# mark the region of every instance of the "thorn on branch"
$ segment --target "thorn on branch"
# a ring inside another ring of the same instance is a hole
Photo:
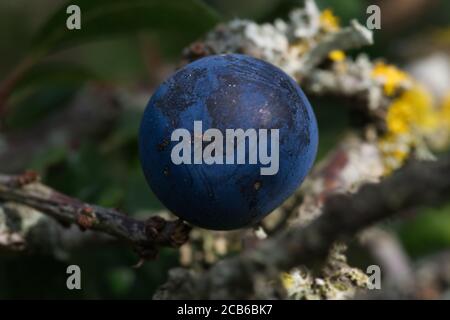
[[[157,258],[159,253],[158,246],[167,246],[175,248],[179,247],[188,241],[190,232],[192,227],[181,220],[168,221],[158,216],[154,216],[145,221],[145,233],[148,239],[137,244],[134,249],[140,258],[139,262],[133,267],[137,268],[141,267],[144,261],[149,260],[153,260]]]
[[[81,230],[84,231],[88,229],[92,228],[95,223],[95,214],[93,208],[88,206],[83,206],[79,211],[77,219],[77,222]]]
[[[170,234],[170,241],[171,245],[175,247],[179,247],[188,241],[189,237],[189,234],[192,229],[192,227],[185,223],[181,220],[180,219],[176,221],[175,221],[174,225],[173,230]]]
[[[181,220],[167,221],[157,215],[148,219],[145,223],[145,232],[148,237],[154,242],[159,243],[166,244],[172,247],[179,247],[185,243],[188,239],[189,234],[192,228]]]
[[[154,240],[156,241],[159,234],[164,228],[166,225],[166,221],[162,218],[158,216],[156,216],[149,218],[145,223],[145,232],[148,236],[149,238]]]

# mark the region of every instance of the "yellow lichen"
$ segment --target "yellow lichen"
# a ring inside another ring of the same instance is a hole
[[[281,273],[281,280],[284,287],[289,298],[294,299],[316,300],[319,299],[348,299],[354,297],[357,289],[367,289],[368,279],[366,274],[360,270],[349,266],[344,252],[346,247],[339,242],[331,248],[330,253],[325,264],[321,270],[317,270],[313,272],[304,266],[292,270],[288,273]]]
[[[299,41],[292,44],[291,43],[290,50],[292,54],[297,56],[301,56],[307,52],[309,49],[310,51],[310,44],[304,41]]]
[[[438,124],[438,116],[433,106],[433,101],[430,94],[420,86],[417,85],[406,91],[398,98],[393,101],[388,110],[386,121],[388,131],[393,134],[399,134],[410,133],[414,130],[418,130],[422,132],[426,132],[437,128]]]
[[[386,118],[386,123],[388,131],[389,131],[395,134],[399,134],[408,132],[410,119],[412,116],[413,112],[410,105],[402,99],[393,102],[389,108]]]
[[[443,99],[437,112],[438,124],[439,129],[431,136],[429,140],[433,148],[437,150],[445,150],[449,147],[450,143],[450,91],[449,94]]]
[[[409,79],[408,75],[404,72],[400,70],[395,66],[386,64],[382,62],[377,62],[372,70],[372,77],[379,80],[383,83],[384,87],[384,91],[386,95],[391,96],[396,92],[396,90],[401,84]]]
[[[346,56],[344,52],[340,50],[334,50],[330,52],[328,56],[330,60],[337,62],[343,61],[344,60]]]
[[[339,18],[334,15],[331,9],[326,9],[321,12],[320,19],[320,24],[323,30],[327,32],[333,32],[339,30],[340,26]]]
[[[435,133],[442,130],[441,125],[442,119],[446,117],[441,114],[445,108],[439,110],[435,108],[431,94],[420,85],[414,83],[413,87],[405,91],[397,98],[393,100],[387,111],[386,120],[387,133],[379,139],[379,147],[383,157],[386,173],[389,173],[401,166],[410,154],[412,150],[422,148],[424,152],[428,152],[427,148],[424,143],[424,140],[432,138]]]
[[[413,141],[412,137],[408,134],[399,135],[388,133],[381,137],[378,142],[378,146],[383,156],[384,170],[386,175],[390,174],[392,171],[402,166],[405,161],[410,154],[412,149]]]
[[[430,33],[432,34],[430,35],[433,43],[439,46],[440,45],[445,46],[450,44],[450,27],[446,27],[438,29],[437,29]]]
[[[294,282],[293,278],[291,274],[286,272],[283,272],[281,275],[281,280],[283,285],[286,290],[288,290],[293,287]]]
[[[450,130],[450,92],[443,100],[439,113],[440,113],[439,118],[442,126]]]

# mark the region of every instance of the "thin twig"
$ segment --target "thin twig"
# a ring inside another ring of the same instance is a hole
[[[54,190],[38,182],[38,175],[33,172],[28,172],[22,175],[0,175],[0,200],[9,201],[26,205],[51,216],[64,224],[77,224],[83,229],[90,229],[103,232],[130,243],[142,259],[151,259],[156,257],[159,247],[172,247],[177,248],[187,241],[191,227],[180,220],[169,221],[157,216],[152,217],[145,221],[136,220],[114,209],[106,208],[85,203],[78,199],[70,197]]]

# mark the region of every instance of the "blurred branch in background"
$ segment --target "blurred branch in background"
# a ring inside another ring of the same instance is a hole
[[[266,284],[277,279],[279,270],[288,270],[301,264],[312,264],[319,259],[325,258],[334,242],[347,239],[359,231],[375,223],[392,216],[403,210],[420,205],[430,204],[434,205],[446,200],[450,190],[450,155],[434,162],[417,162],[411,163],[378,184],[370,184],[363,186],[355,195],[331,195],[325,202],[322,215],[305,227],[293,227],[279,235],[262,242],[257,249],[242,252],[239,256],[221,261],[204,274],[178,269],[171,272],[168,283],[161,287],[155,297],[165,299],[169,298],[178,299],[196,298],[211,299],[224,299],[235,298],[242,299],[271,297],[267,290],[261,291],[261,284],[254,283],[259,280]]]
[[[356,297],[362,299],[423,299],[449,299],[450,295],[448,289],[450,285],[450,252],[446,249],[441,252],[423,257],[411,265],[410,276],[411,282],[401,284],[397,282],[392,286],[388,284],[388,288],[384,290],[375,290],[367,292],[360,292]]]
[[[406,296],[415,294],[414,285],[415,278],[411,259],[408,257],[401,243],[396,235],[381,228],[377,227],[373,227],[365,230],[360,233],[358,238],[363,247],[368,250],[371,255],[383,271],[384,283],[388,287],[386,291],[396,294]]]

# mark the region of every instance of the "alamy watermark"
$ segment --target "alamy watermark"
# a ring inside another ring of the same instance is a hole
[[[71,4],[66,9],[66,14],[70,15],[66,18],[66,26],[68,30],[81,30],[81,8],[77,5]],[[369,16],[366,20],[366,27],[370,30],[381,29],[381,10],[379,6],[374,4],[367,7],[366,12]]]
[[[80,30],[81,28],[81,10],[79,6],[77,5],[69,5],[66,9],[66,13],[70,15],[66,18],[66,25],[67,29],[72,30]]]
[[[366,274],[368,275],[368,279],[367,288],[370,290],[380,290],[381,288],[381,270],[380,266],[376,265],[369,265],[366,269]]]
[[[76,289],[77,290],[81,290],[81,268],[77,265],[69,265],[66,270],[66,273],[69,274],[69,275],[66,281],[66,285],[67,289],[72,290]]]
[[[77,265],[69,265],[66,270],[66,272],[69,276],[67,278],[66,282],[66,286],[68,290],[81,290],[81,268]],[[372,290],[381,290],[381,270],[380,266],[373,264],[375,265],[369,265],[366,269],[366,273],[368,277],[367,285],[367,289]]]
[[[278,173],[279,169],[279,129],[225,129],[225,142],[224,135],[219,129],[211,128],[203,132],[203,128],[202,121],[194,121],[194,125],[193,138],[189,130],[182,128],[175,129],[171,135],[171,141],[179,142],[173,148],[171,152],[171,159],[173,163],[177,165],[184,164],[205,164],[209,165],[216,164],[247,164],[259,164],[266,166],[260,168],[260,175],[274,175]]]
[[[381,10],[379,6],[377,5],[369,5],[366,10],[366,14],[370,14],[366,21],[366,27],[370,30],[379,29],[377,30],[381,29]]]

